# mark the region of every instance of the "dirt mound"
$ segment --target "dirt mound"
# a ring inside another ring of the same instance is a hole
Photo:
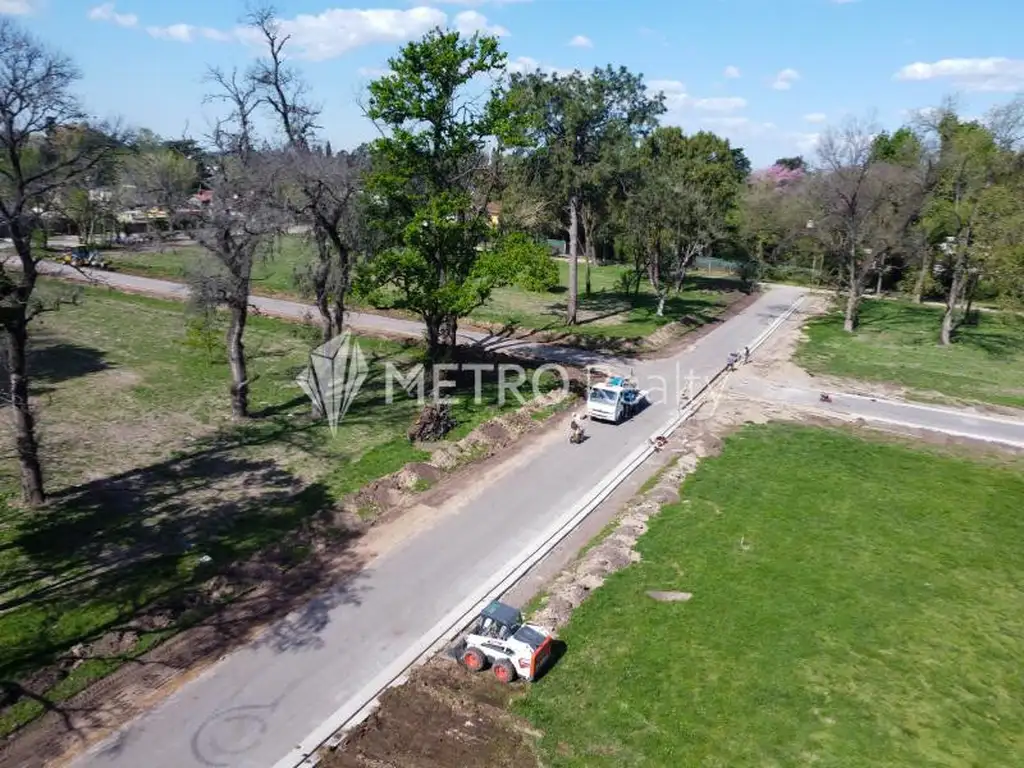
[[[326,768],[520,768],[538,763],[534,757],[532,732],[508,713],[507,707],[515,689],[501,684],[490,675],[473,676],[450,661],[437,660],[416,671],[407,683],[383,694],[380,708],[335,749],[324,754],[320,765]]]
[[[451,412],[451,405],[446,402],[428,403],[422,410],[416,421],[410,429],[408,435],[410,442],[433,442],[441,439],[451,431],[458,424]]]

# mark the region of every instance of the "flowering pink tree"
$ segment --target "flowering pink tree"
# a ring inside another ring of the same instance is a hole
[[[780,188],[792,185],[798,182],[804,178],[806,174],[803,169],[791,169],[782,165],[776,164],[764,169],[762,169],[752,174],[751,181],[755,183],[759,183],[776,188]]]

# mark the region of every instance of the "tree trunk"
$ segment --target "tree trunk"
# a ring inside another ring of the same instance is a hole
[[[247,318],[248,304],[245,300],[233,304],[230,309],[231,316],[227,333],[227,350],[232,379],[231,389],[230,387],[232,415],[238,419],[248,418],[248,397],[249,385],[243,339]]]
[[[457,351],[457,343],[458,317],[450,314],[445,317],[441,327],[440,340],[444,346],[446,357],[451,360],[455,359]]]
[[[566,316],[566,325],[575,325],[577,321],[578,287],[579,228],[579,197],[574,193],[570,196],[569,205],[569,261],[568,290]]]
[[[329,232],[337,260],[336,268],[337,274],[336,278],[330,286],[334,289],[330,292],[331,298],[331,318],[334,335],[343,333],[346,303],[351,277],[351,253],[347,246],[340,237],[336,228]],[[328,277],[330,274],[330,269],[328,269]]]
[[[860,294],[860,288],[857,270],[857,264],[855,255],[851,255],[851,259],[849,267],[849,279],[848,296],[844,320],[844,331],[851,333],[855,330],[857,325]]]
[[[966,282],[967,285],[965,293],[966,300],[964,314],[964,322],[969,325],[975,325],[972,316],[973,299],[974,299],[979,279],[977,273],[969,275]]]
[[[584,240],[585,274],[585,295],[589,297],[592,291],[591,278],[591,273],[593,261],[595,260],[593,212],[588,205],[584,205],[582,220]]]
[[[657,245],[654,250],[648,261],[648,277],[652,287],[658,297],[658,302],[656,312],[657,317],[663,316],[666,293],[661,273],[660,252],[660,245]]]
[[[966,251],[962,245],[954,266],[953,275],[946,304],[946,310],[943,316],[940,332],[940,342],[944,347],[952,344],[954,334],[959,324],[956,317],[956,311],[966,290]]]
[[[38,445],[35,433],[35,425],[29,402],[29,379],[27,369],[27,321],[22,307],[13,310],[18,314],[5,329],[5,345],[4,354],[10,392],[11,414],[16,440],[16,450],[20,466],[22,498],[27,505],[35,507],[43,504],[45,500],[43,477],[38,452]]]
[[[918,304],[923,303],[923,297],[926,280],[932,264],[932,255],[930,250],[926,250],[922,258],[922,266],[916,282],[914,296],[914,302]]]
[[[440,359],[443,351],[443,318],[432,314],[424,314],[422,318],[424,323],[424,335],[427,346],[427,358],[433,361]]]
[[[316,288],[316,297],[315,304],[320,315],[321,323],[321,332],[322,342],[326,343],[334,336],[333,319],[330,311],[327,294],[325,288],[319,287]]]
[[[877,274],[876,287],[875,295],[879,297],[882,295],[883,279],[883,271],[879,270]]]

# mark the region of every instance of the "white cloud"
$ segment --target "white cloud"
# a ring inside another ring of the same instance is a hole
[[[727,97],[695,98],[688,94],[686,87],[682,82],[671,80],[653,80],[648,83],[649,90],[655,93],[662,92],[665,97],[665,106],[669,112],[676,112],[691,109],[708,112],[730,112],[742,109],[747,106],[747,101],[739,97]]]
[[[113,2],[107,2],[89,9],[87,16],[90,20],[108,22],[124,27],[135,27],[138,23],[138,16],[130,13],[126,14],[118,13]]]
[[[529,74],[539,70],[544,73],[549,75],[553,74],[561,76],[566,76],[572,74],[573,69],[554,66],[555,65],[542,64],[537,60],[530,57],[521,56],[514,59],[510,59],[507,64],[507,70],[512,73],[525,74]]]
[[[894,76],[896,80],[911,81],[950,80],[963,90],[976,91],[1014,91],[1024,88],[1024,60],[999,57],[988,58],[958,58],[944,59],[931,63],[917,62],[903,67]]]
[[[149,26],[146,30],[148,34],[155,38],[175,41],[180,42],[191,42],[194,38],[198,30],[189,24],[179,23],[164,27]]]
[[[499,25],[490,25],[487,18],[482,14],[473,10],[459,12],[454,19],[454,27],[461,35],[468,36],[478,32],[483,34],[501,37],[509,36],[508,30]]]
[[[790,90],[794,82],[800,79],[800,75],[798,71],[794,69],[788,68],[782,70],[776,75],[771,87],[776,90]]]
[[[594,44],[592,40],[588,37],[583,35],[576,35],[568,43],[570,47],[588,48],[592,48]]]
[[[401,44],[421,36],[436,27],[448,27],[449,16],[439,9],[419,5],[408,10],[331,8],[316,14],[301,14],[291,19],[280,19],[278,23],[282,34],[289,36],[291,49],[297,57],[318,61],[335,58],[360,47],[377,43]],[[238,41],[254,46],[263,46],[260,32],[240,26],[230,30],[220,30],[183,23],[163,27],[151,26],[145,29],[154,38],[187,43],[200,39],[219,41]],[[451,27],[467,36],[477,32],[504,37],[510,34],[504,27],[490,23],[487,17],[475,10],[462,10],[451,19]],[[112,3],[107,3],[91,11],[90,17],[116,22],[124,26],[134,26],[139,22],[136,17],[116,14]],[[479,5],[483,2],[458,2],[462,5]],[[500,0],[500,2],[511,2],[520,0]]]
[[[402,43],[421,36],[435,27],[445,27],[449,18],[442,10],[420,6],[408,10],[386,9],[360,9],[332,8],[315,15],[301,14],[292,19],[281,19],[278,24],[282,33],[291,37],[289,44],[293,46],[298,56],[317,62],[335,58],[360,47],[376,43]],[[255,45],[262,44],[259,34],[250,29],[239,28],[234,31],[238,38]]]
[[[741,73],[739,68],[735,66],[731,65],[726,67],[723,74],[727,78],[733,79],[741,77]]]
[[[357,71],[360,76],[375,79],[391,74],[391,70],[383,67],[359,67]]]
[[[0,15],[31,15],[35,10],[35,0],[0,0]]]
[[[164,27],[150,26],[146,28],[146,32],[151,36],[158,39],[186,43],[190,43],[200,39],[205,39],[218,42],[227,42],[235,39],[231,34],[210,27],[198,27],[183,23],[179,23]]]
[[[803,118],[806,122],[819,124],[827,122],[827,115],[823,113],[812,113],[806,114]]]

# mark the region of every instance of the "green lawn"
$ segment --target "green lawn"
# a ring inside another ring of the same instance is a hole
[[[31,365],[51,508],[30,513],[9,502],[17,492],[17,469],[8,452],[0,466],[0,683],[17,681],[53,701],[60,701],[232,598],[220,585],[211,597],[210,582],[239,562],[275,544],[285,561],[312,565],[305,538],[291,538],[291,532],[317,524],[329,537],[340,531],[331,511],[345,495],[430,454],[410,444],[406,436],[418,405],[400,391],[392,404],[385,403],[384,364],[409,365],[419,360],[418,347],[368,338],[358,341],[371,366],[369,376],[333,437],[325,424],[310,421],[308,401],[293,381],[319,337],[315,329],[266,318],[252,318],[247,335],[254,421],[242,427],[229,421],[228,375],[221,344],[223,328],[215,328],[210,350],[196,333],[186,334],[182,304],[87,288],[80,304],[42,315],[35,323]],[[451,436],[456,439],[499,411],[494,380],[484,374],[481,404],[464,397],[454,409],[458,424]],[[0,697],[0,737],[43,712],[43,703],[24,698],[10,706]],[[75,666],[68,659],[69,650],[126,633],[119,645]],[[64,291],[64,287],[46,281],[43,292]],[[53,676],[54,662],[65,668]]]
[[[568,281],[568,262],[559,260],[560,284],[558,289],[545,293],[532,293],[513,288],[496,289],[489,303],[475,312],[470,319],[483,323],[544,331],[555,336],[566,335],[595,340],[617,341],[642,339],[674,321],[697,327],[712,321],[740,296],[738,281],[728,276],[695,274],[689,278],[683,291],[668,298],[663,316],[656,316],[657,299],[645,279],[636,295],[621,290],[619,277],[628,270],[621,265],[608,265],[592,268],[591,293],[586,294],[584,272],[581,265],[578,277],[579,291],[578,324],[570,327],[564,324]]]
[[[979,313],[977,324],[963,327],[950,349],[937,344],[942,310],[900,302],[871,300],[863,302],[860,327],[853,336],[842,331],[842,314],[835,312],[807,324],[808,339],[798,350],[797,362],[810,372],[895,384],[908,388],[911,395],[923,399],[952,398],[958,401],[987,403],[1024,408],[1024,318],[1008,313]]]
[[[562,259],[558,263],[561,277],[560,286],[551,292],[534,293],[515,288],[497,289],[489,302],[470,315],[469,322],[528,330],[542,330],[555,336],[569,335],[598,343],[642,339],[675,320],[696,327],[711,321],[739,296],[739,282],[729,275],[696,273],[688,281],[684,291],[667,299],[664,317],[656,316],[656,299],[645,279],[637,296],[622,291],[619,282],[626,268],[620,265],[598,266],[592,270],[590,295],[586,295],[584,269],[579,270],[579,325],[570,328],[564,324],[568,263]],[[259,264],[254,276],[254,290],[262,294],[293,296],[297,294],[294,277],[310,260],[309,246],[300,236],[283,237],[273,257]],[[106,256],[119,270],[145,276],[184,281],[202,252],[198,245],[166,251],[110,251]],[[377,308],[394,310],[400,308],[393,305]]]
[[[145,250],[123,249],[104,252],[105,257],[120,271],[156,278],[185,281],[193,270],[198,260],[205,257],[205,251],[199,246],[194,245],[164,250]],[[308,246],[300,236],[286,236],[281,238],[270,258],[261,260],[254,270],[254,291],[268,295],[296,295],[295,274],[310,262],[311,256]]]
[[[516,704],[540,731],[545,764],[554,768],[626,768],[630,766],[819,766],[829,768],[920,766],[1013,768],[1024,753],[1024,684],[1019,667],[1024,651],[1024,515],[1024,466],[866,441],[841,432],[784,425],[750,426],[728,439],[722,456],[706,461],[683,486],[682,503],[666,506],[639,543],[642,561],[614,575],[579,608],[562,634],[568,651],[557,666]],[[644,596],[648,590],[682,590],[694,594],[687,603],[658,603]]]

